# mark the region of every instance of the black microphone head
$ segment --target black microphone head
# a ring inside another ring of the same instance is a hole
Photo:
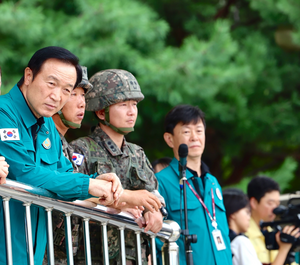
[[[187,157],[188,153],[188,146],[186,144],[182,144],[179,146],[178,153],[180,158],[184,158]]]

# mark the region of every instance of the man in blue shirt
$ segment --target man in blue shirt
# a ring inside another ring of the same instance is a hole
[[[6,178],[8,174],[8,168],[9,166],[5,160],[5,158],[1,156],[0,157],[0,184],[5,184],[6,182]],[[1,94],[1,66],[0,68],[0,96]]]
[[[96,174],[90,176],[78,173],[74,175],[72,165],[68,159],[64,157],[60,139],[51,116],[62,108],[70,96],[72,90],[81,80],[82,74],[77,57],[67,50],[59,47],[46,47],[36,52],[29,62],[20,81],[12,89],[9,93],[0,97],[0,154],[5,157],[10,167],[8,178],[14,180],[50,190],[70,200],[81,199],[86,199],[92,196],[99,197],[101,204],[109,204],[118,199],[123,191],[122,187],[116,175],[111,173],[98,178]],[[12,236],[13,264],[27,264],[27,258],[26,241],[24,220],[25,212],[21,202],[10,201],[11,227]],[[34,264],[42,264],[46,243],[46,218],[44,209],[31,205],[32,233],[34,252]],[[6,264],[5,232],[3,222],[0,222],[0,264]],[[3,215],[2,199],[0,199],[0,220],[4,220]]]
[[[188,148],[186,177],[189,184],[186,187],[189,234],[197,234],[197,243],[192,243],[191,245],[193,252],[193,264],[200,264],[232,265],[232,260],[229,236],[229,232],[222,195],[221,188],[216,178],[209,173],[209,169],[201,160],[205,145],[205,124],[204,113],[197,107],[186,105],[179,105],[172,109],[167,115],[165,119],[165,129],[164,138],[169,147],[173,149],[174,157],[169,166],[156,174],[159,184],[159,192],[165,198],[168,214],[168,219],[176,221],[181,227],[181,229],[185,229],[184,223],[183,192],[180,185],[179,168],[179,158],[178,149],[181,144],[186,144]],[[187,264],[186,259],[184,240],[184,236],[182,234],[177,243],[179,246],[179,254],[180,264]],[[159,253],[162,246],[161,242],[157,239],[157,247]]]

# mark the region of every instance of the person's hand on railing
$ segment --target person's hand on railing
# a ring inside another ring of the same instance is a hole
[[[150,231],[154,233],[158,233],[162,228],[163,224],[163,217],[160,211],[156,212],[146,212],[143,217],[139,218],[135,220],[137,224],[138,224],[140,228],[144,227],[145,228],[144,231],[147,232],[150,230]]]
[[[6,178],[8,174],[8,170],[9,166],[5,160],[6,159],[2,156],[0,156],[0,184],[5,184],[6,182]]]
[[[120,197],[118,202],[119,204],[125,202],[127,207],[129,208],[133,208],[136,206],[143,206],[149,210],[150,212],[154,212],[159,210],[161,207],[161,203],[159,199],[153,194],[146,190],[127,190],[125,189],[123,193]],[[115,205],[116,208],[119,205]]]
[[[135,219],[137,219],[141,217],[142,217],[142,215],[143,209],[138,208],[140,207],[136,207],[134,208],[122,208],[121,210],[124,212],[130,213]],[[143,208],[142,206],[141,208]]]
[[[115,195],[113,191],[112,190],[112,182],[106,181],[107,180],[94,179],[90,179],[89,188],[89,194],[98,197],[97,200],[98,204],[106,205],[110,205],[111,204],[115,201],[114,196]]]
[[[115,173],[108,173],[100,175],[99,176],[95,178],[97,179],[104,180],[110,182],[112,182],[112,191],[114,194],[114,200],[118,200],[120,196],[121,196],[123,192],[123,188],[119,178]]]

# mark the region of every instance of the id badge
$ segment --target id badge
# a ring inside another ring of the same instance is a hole
[[[226,249],[226,248],[222,235],[220,230],[216,229],[212,232],[212,233],[216,247],[218,251]]]

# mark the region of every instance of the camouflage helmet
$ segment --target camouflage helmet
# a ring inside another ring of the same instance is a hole
[[[144,99],[144,95],[142,93],[139,85],[136,79],[132,74],[127,71],[118,69],[108,69],[96,73],[90,78],[90,82],[94,87],[86,93],[86,111],[96,111],[104,109],[114,104],[128,100],[135,100],[138,102]]]
[[[79,87],[80,87],[84,89],[85,91],[86,92],[94,87],[93,86],[90,82],[89,83],[87,71],[87,67],[83,66],[81,66],[82,72],[82,78],[81,82],[76,86]]]

